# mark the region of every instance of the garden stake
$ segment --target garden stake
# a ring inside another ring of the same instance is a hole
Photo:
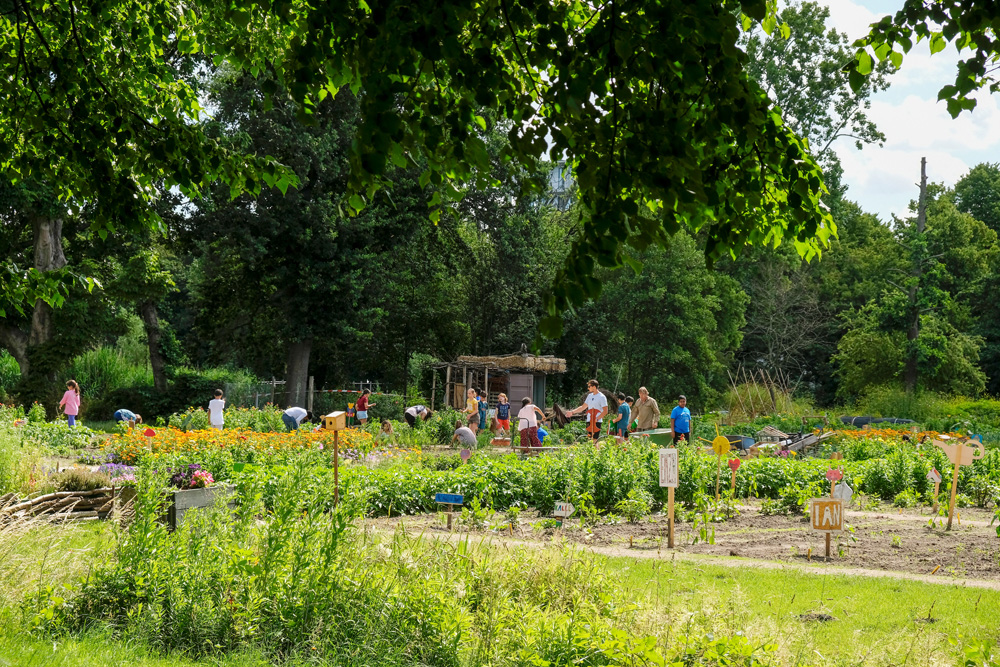
[[[339,430],[334,430],[334,472],[335,490],[334,507],[338,506],[339,500],[339,437],[338,439]]]
[[[727,455],[731,447],[729,440],[724,436],[718,435],[712,442],[712,447],[717,456],[718,461],[716,481],[715,492],[715,501],[717,505],[720,497],[719,491],[720,479],[721,475],[722,457]]]
[[[674,548],[674,487],[668,487],[668,548]]]
[[[949,514],[946,530],[951,530],[955,511],[957,488],[960,466],[965,465],[971,465],[975,459],[982,458],[984,451],[981,443],[977,443],[974,449],[959,440],[954,444],[949,444],[935,439],[932,444],[940,448],[946,453],[954,468],[950,499]]]

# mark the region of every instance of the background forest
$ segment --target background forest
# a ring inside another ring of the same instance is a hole
[[[665,247],[652,243],[623,267],[599,269],[600,297],[565,315],[560,339],[538,338],[544,298],[584,222],[571,183],[558,164],[539,163],[534,170],[516,171],[498,157],[491,183],[470,184],[464,198],[436,223],[428,222],[428,208],[441,202],[440,185],[420,178],[424,166],[400,158],[387,186],[357,215],[347,204],[348,152],[358,124],[358,97],[346,90],[323,100],[305,124],[292,103],[268,102],[279,83],[264,70],[254,76],[205,63],[189,75],[208,78],[206,130],[220,143],[277,160],[296,172],[298,186],[231,198],[228,185],[189,199],[162,187],[158,207],[166,226],[159,232],[95,233],[87,205],[75,209],[54,200],[43,181],[0,186],[0,259],[24,266],[63,268],[96,279],[96,285],[75,281],[60,307],[39,303],[22,314],[8,307],[0,326],[0,399],[53,404],[66,378],[77,378],[84,392],[84,415],[106,420],[120,406],[159,416],[185,407],[217,386],[276,377],[300,392],[310,374],[318,387],[341,388],[369,379],[385,390],[428,394],[428,364],[463,354],[505,354],[539,342],[542,353],[566,357],[569,373],[550,379],[550,398],[577,396],[590,376],[633,393],[640,384],[668,400],[683,391],[698,410],[718,405],[735,369],[763,370],[820,406],[851,403],[874,391],[916,390],[973,396],[1000,392],[1000,307],[989,298],[1000,284],[1000,164],[979,164],[951,189],[929,183],[922,217],[915,185],[912,218],[883,220],[861,209],[841,184],[842,169],[831,147],[835,142],[878,143],[882,135],[866,115],[870,94],[891,84],[892,66],[888,60],[853,93],[841,68],[852,56],[846,37],[826,27],[829,10],[807,1],[783,10],[790,37],[752,32],[743,38],[750,70],[824,168],[830,209],[839,234],[820,259],[805,263],[789,244],[756,249],[709,265],[700,234],[677,229]],[[482,109],[489,150],[502,155],[510,129]]]

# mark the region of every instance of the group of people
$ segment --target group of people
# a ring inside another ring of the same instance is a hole
[[[627,439],[630,433],[637,433],[658,428],[661,413],[657,401],[650,396],[646,387],[639,387],[637,399],[620,392],[616,395],[619,405],[617,413],[610,421],[609,433]],[[485,390],[470,388],[467,393],[465,421],[456,420],[453,441],[475,446],[477,432],[486,429],[489,415],[488,395]],[[596,379],[588,381],[588,392],[582,404],[566,413],[570,417],[584,412],[587,416],[588,431],[595,440],[604,432],[603,423],[609,412],[608,400]],[[522,446],[540,447],[548,434],[541,425],[547,420],[546,414],[527,397],[523,397],[517,416]],[[674,443],[691,439],[691,414],[686,405],[686,397],[681,395],[670,415]],[[69,425],[74,427],[80,408],[80,389],[76,380],[70,380],[57,409],[66,415]],[[500,437],[508,437],[511,433],[510,413],[511,407],[507,395],[500,393],[495,413],[495,430]],[[224,428],[225,399],[222,389],[217,389],[208,405],[210,427],[216,429]],[[313,414],[304,408],[292,406],[282,412],[282,420],[288,432],[297,430],[303,422],[313,420]],[[405,409],[403,417],[410,427],[430,418],[433,412],[424,405],[414,405]],[[364,389],[356,404],[356,415],[362,426],[368,422],[368,410],[377,404],[370,402],[370,390]],[[114,412],[114,421],[127,423],[132,426],[143,421],[141,415],[124,408]],[[384,433],[392,434],[392,425],[385,419],[382,425]]]
[[[628,438],[630,433],[638,433],[658,428],[661,413],[657,401],[650,396],[646,387],[639,387],[639,400],[620,392],[615,395],[620,404],[617,413],[611,421],[610,434],[623,438]],[[588,393],[580,406],[567,412],[569,416],[587,413],[588,431],[595,440],[604,432],[603,425],[604,418],[608,416],[609,407],[607,397],[600,390],[598,380],[589,380],[588,385]],[[674,443],[683,440],[690,441],[691,414],[686,405],[686,397],[681,395],[671,413],[671,427]]]

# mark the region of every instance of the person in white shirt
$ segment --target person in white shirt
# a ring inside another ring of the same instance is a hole
[[[406,409],[404,413],[404,419],[411,428],[415,427],[418,417],[423,420],[427,420],[432,415],[432,411],[423,405],[415,405]]]
[[[567,413],[571,416],[586,411],[588,414],[588,426],[595,426],[593,419],[595,417],[588,412],[592,410],[596,410],[600,412],[596,417],[596,428],[589,428],[588,430],[596,441],[600,436],[600,426],[603,419],[608,414],[608,402],[606,396],[599,391],[599,385],[597,379],[588,380],[588,393],[583,404],[577,408],[572,410]]]
[[[223,413],[225,406],[225,401],[223,398],[223,392],[220,388],[214,391],[214,397],[209,404],[209,421],[211,428],[222,430],[224,423],[224,418]]]
[[[541,447],[541,443],[538,438],[538,422],[536,414],[541,416],[544,421],[545,415],[538,407],[531,403],[531,399],[527,397],[522,399],[522,407],[518,413],[519,422],[518,427],[520,435],[520,447]]]
[[[297,430],[303,421],[307,419],[311,419],[310,413],[302,407],[290,407],[282,413],[282,420],[286,427],[288,432]]]

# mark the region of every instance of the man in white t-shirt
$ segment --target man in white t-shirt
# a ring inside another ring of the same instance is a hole
[[[225,407],[225,401],[223,398],[223,392],[220,388],[214,391],[214,397],[209,404],[209,420],[211,428],[222,430],[224,423],[223,411]]]
[[[282,413],[282,420],[289,432],[292,431],[297,430],[303,421],[307,419],[310,415],[308,411],[300,407],[290,407]]]
[[[599,385],[597,379],[588,381],[588,393],[583,404],[577,408],[572,410],[567,413],[571,416],[583,412],[587,412],[587,419],[588,427],[591,427],[595,425],[593,421],[594,417],[589,411],[596,410],[600,412],[596,417],[596,428],[588,428],[588,432],[591,432],[592,437],[596,440],[600,437],[600,426],[603,419],[608,414],[608,404],[606,396],[599,391]]]

